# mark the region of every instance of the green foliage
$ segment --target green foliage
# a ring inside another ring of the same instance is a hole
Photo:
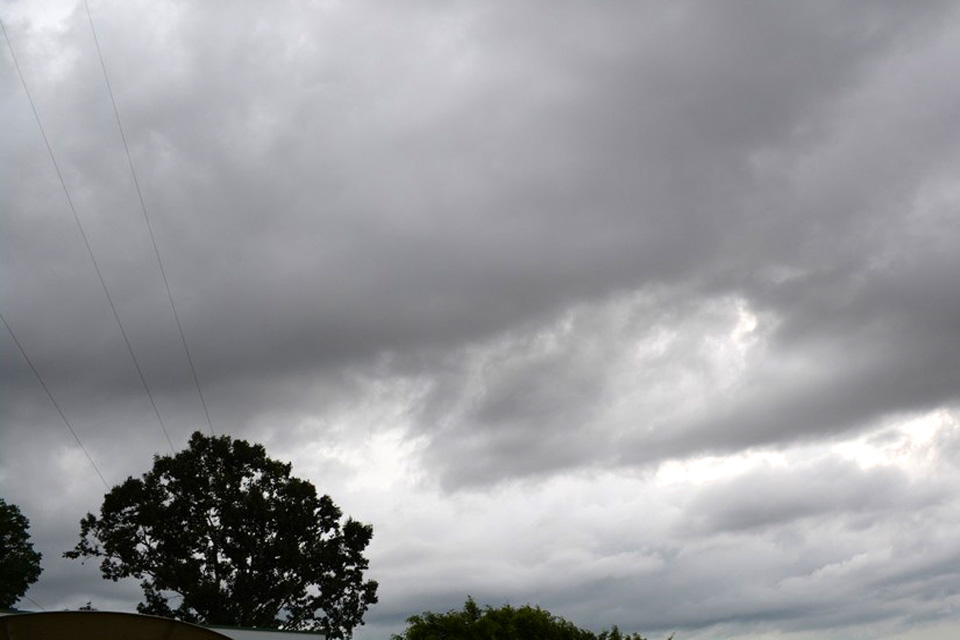
[[[517,608],[506,605],[496,609],[488,606],[481,609],[472,598],[468,598],[462,610],[451,610],[443,614],[427,612],[408,618],[408,628],[401,634],[393,636],[393,640],[644,640],[639,634],[624,634],[615,626],[599,634],[577,627],[572,623],[537,607],[527,605]]]
[[[89,514],[81,521],[80,542],[65,557],[100,557],[102,577],[115,581],[131,576],[140,579],[145,601],[137,606],[141,613],[171,617],[194,623],[320,631],[330,638],[349,638],[369,606],[377,602],[377,582],[362,579],[369,562],[362,554],[372,537],[372,527],[350,519],[341,525],[342,513],[328,496],[318,496],[313,484],[290,476],[291,465],[268,458],[263,447],[227,437],[207,437],[198,432],[192,435],[188,448],[172,456],[155,456],[152,470],[138,479],[130,478],[106,494],[99,517]]]
[[[37,581],[42,571],[40,564],[41,554],[34,550],[28,534],[29,522],[16,505],[8,504],[0,497],[0,608],[10,608],[26,593],[30,585]]]

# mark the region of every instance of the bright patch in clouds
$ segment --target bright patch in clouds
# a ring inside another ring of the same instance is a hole
[[[687,484],[698,486],[722,479],[740,475],[760,465],[785,467],[787,463],[786,454],[779,452],[751,452],[751,453],[723,456],[711,456],[707,457],[665,461],[659,465],[655,477],[658,484],[667,485]]]
[[[913,473],[926,473],[935,468],[942,444],[956,440],[960,431],[960,423],[954,413],[947,409],[939,409],[920,416],[894,422],[877,430],[873,430],[857,438],[834,445],[832,451],[859,464],[863,468],[893,465]]]

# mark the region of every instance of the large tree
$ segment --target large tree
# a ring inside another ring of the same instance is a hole
[[[188,448],[172,456],[155,456],[152,470],[138,479],[130,478],[106,494],[99,517],[89,513],[81,522],[80,541],[65,557],[100,557],[102,577],[116,581],[131,576],[140,579],[145,601],[137,606],[139,612],[170,617],[195,623],[319,631],[331,638],[349,638],[369,606],[376,602],[377,582],[362,579],[369,562],[362,554],[372,537],[372,527],[350,519],[342,522],[342,512],[327,495],[319,496],[312,483],[290,476],[291,465],[268,458],[262,446],[225,436],[208,437],[198,432],[192,435]]]
[[[35,551],[29,539],[29,520],[24,516],[16,505],[9,504],[0,497],[0,608],[10,608],[26,593],[30,585],[37,581],[42,571],[40,564],[41,554]]]

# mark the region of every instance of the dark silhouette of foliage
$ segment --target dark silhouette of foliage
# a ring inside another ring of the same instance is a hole
[[[427,612],[407,618],[408,628],[401,634],[393,636],[393,640],[644,640],[639,634],[624,634],[615,626],[598,634],[578,627],[572,623],[540,608],[527,605],[516,608],[506,605],[495,609],[489,606],[480,608],[472,598],[468,598],[462,610],[452,610],[442,614]]]
[[[29,520],[23,515],[17,506],[0,499],[0,608],[10,608],[25,595],[30,585],[36,582],[42,571],[40,564],[41,554],[35,551],[29,539]]]
[[[129,478],[106,494],[99,517],[89,514],[81,521],[80,542],[65,557],[100,557],[102,577],[115,581],[131,576],[140,579],[145,601],[137,606],[140,613],[171,617],[193,623],[319,631],[331,638],[349,638],[370,605],[376,603],[377,582],[362,579],[369,562],[362,554],[372,537],[372,527],[350,519],[341,524],[342,513],[328,496],[318,496],[313,484],[290,476],[291,465],[268,458],[262,446],[225,436],[208,437],[198,432],[192,435],[188,448],[172,456],[155,456],[152,470],[139,479]]]

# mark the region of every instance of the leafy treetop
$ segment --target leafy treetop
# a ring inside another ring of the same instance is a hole
[[[393,640],[612,640],[645,640],[638,633],[624,634],[615,626],[598,634],[588,630],[579,628],[571,622],[537,607],[526,605],[516,608],[506,605],[495,609],[489,606],[479,607],[472,598],[468,598],[462,610],[451,610],[442,614],[427,612],[409,617],[407,629],[401,634],[394,635]]]
[[[29,539],[29,521],[16,505],[9,504],[0,497],[0,608],[10,608],[25,595],[30,585],[37,581],[42,571],[40,564],[41,554],[35,551]]]
[[[342,522],[342,512],[327,495],[319,496],[312,483],[290,476],[291,465],[268,458],[262,446],[226,436],[208,437],[196,431],[186,449],[172,456],[155,456],[152,470],[137,479],[131,477],[107,493],[98,517],[90,513],[81,521],[80,542],[64,556],[72,558],[100,557],[102,577],[115,581],[131,576],[140,579],[145,601],[138,605],[138,611],[198,623],[318,631],[330,638],[349,638],[370,605],[377,602],[377,582],[362,579],[369,562],[362,554],[372,537],[372,527],[351,519]]]

